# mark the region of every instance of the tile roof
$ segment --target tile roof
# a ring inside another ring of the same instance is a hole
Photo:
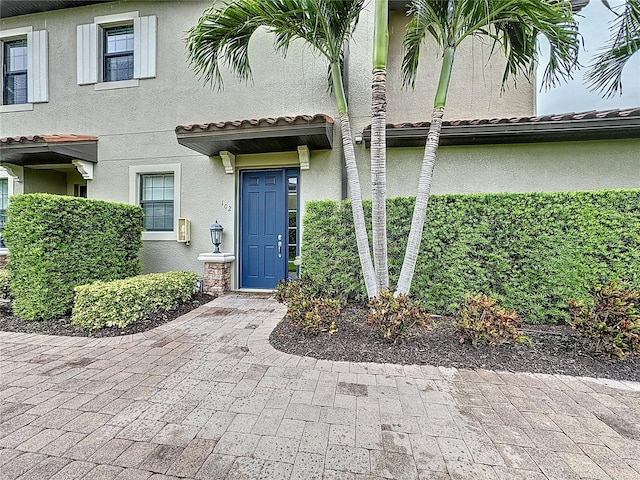
[[[333,119],[329,116],[324,114],[317,114],[313,115],[283,116],[282,117],[253,119],[217,122],[199,124],[181,125],[176,127],[176,133],[197,132],[204,132],[234,130],[260,128],[296,126],[301,126],[317,124],[333,123]]]
[[[448,126],[498,125],[499,124],[532,124],[581,121],[586,120],[597,120],[613,118],[622,118],[637,117],[640,123],[640,106],[627,109],[616,109],[600,111],[595,110],[576,113],[550,114],[546,115],[503,118],[481,119],[455,120],[447,120],[443,121],[443,127]],[[431,121],[424,121],[422,122],[407,122],[394,124],[390,123],[387,124],[387,130],[391,129],[418,128],[428,128]],[[369,124],[364,130],[370,130],[371,126]]]
[[[640,106],[634,108],[521,117],[484,119],[450,120],[443,121],[440,139],[440,146],[520,143],[555,142],[640,138]],[[386,124],[387,147],[424,147],[430,125],[430,121],[405,123]],[[363,140],[368,149],[371,141],[371,125],[363,129]]]
[[[70,143],[74,142],[97,141],[99,137],[91,135],[65,134],[48,134],[43,135],[27,135],[8,137],[0,137],[0,143],[8,145],[14,144],[43,143]]]

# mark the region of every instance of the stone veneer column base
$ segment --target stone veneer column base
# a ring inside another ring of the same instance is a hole
[[[234,254],[226,253],[215,254],[213,253],[203,253],[198,256],[198,260],[204,262],[203,285],[203,292],[207,294],[220,296],[230,289],[231,271],[231,265],[235,258]]]

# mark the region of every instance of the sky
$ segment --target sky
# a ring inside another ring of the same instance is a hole
[[[592,110],[603,110],[630,107],[640,107],[640,51],[631,58],[625,67],[622,80],[622,97],[618,94],[612,98],[604,99],[597,93],[589,92],[583,83],[584,68],[576,72],[572,80],[548,91],[541,90],[538,79],[537,107],[536,114],[542,114],[580,112]],[[584,40],[584,45],[581,49],[580,57],[580,64],[589,65],[592,59],[607,42],[609,37],[609,22],[615,18],[613,14],[603,6],[600,0],[590,0],[589,4],[580,13],[578,19],[580,32]],[[541,65],[538,75],[539,80],[542,76],[548,53],[548,46],[543,45]],[[608,0],[612,7],[622,5],[625,0]]]

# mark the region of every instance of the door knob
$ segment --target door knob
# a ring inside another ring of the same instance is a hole
[[[278,236],[278,240],[277,244],[278,248],[278,257],[281,258],[282,256],[282,236],[280,233]]]

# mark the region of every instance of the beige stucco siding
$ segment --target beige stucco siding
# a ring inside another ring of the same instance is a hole
[[[622,140],[561,142],[529,144],[462,146],[441,147],[438,151],[432,188],[432,194],[455,193],[545,192],[627,188],[640,188],[640,139]],[[388,155],[388,193],[390,197],[415,195],[419,165],[422,160],[423,150],[414,148],[391,149]],[[361,164],[361,176],[367,180],[363,183],[363,194],[370,196],[368,181],[369,169],[364,160]]]
[[[29,168],[24,168],[24,181],[25,187],[23,193],[30,193],[46,191],[53,194],[66,195],[67,193],[67,178],[65,173],[52,170],[40,170]]]

